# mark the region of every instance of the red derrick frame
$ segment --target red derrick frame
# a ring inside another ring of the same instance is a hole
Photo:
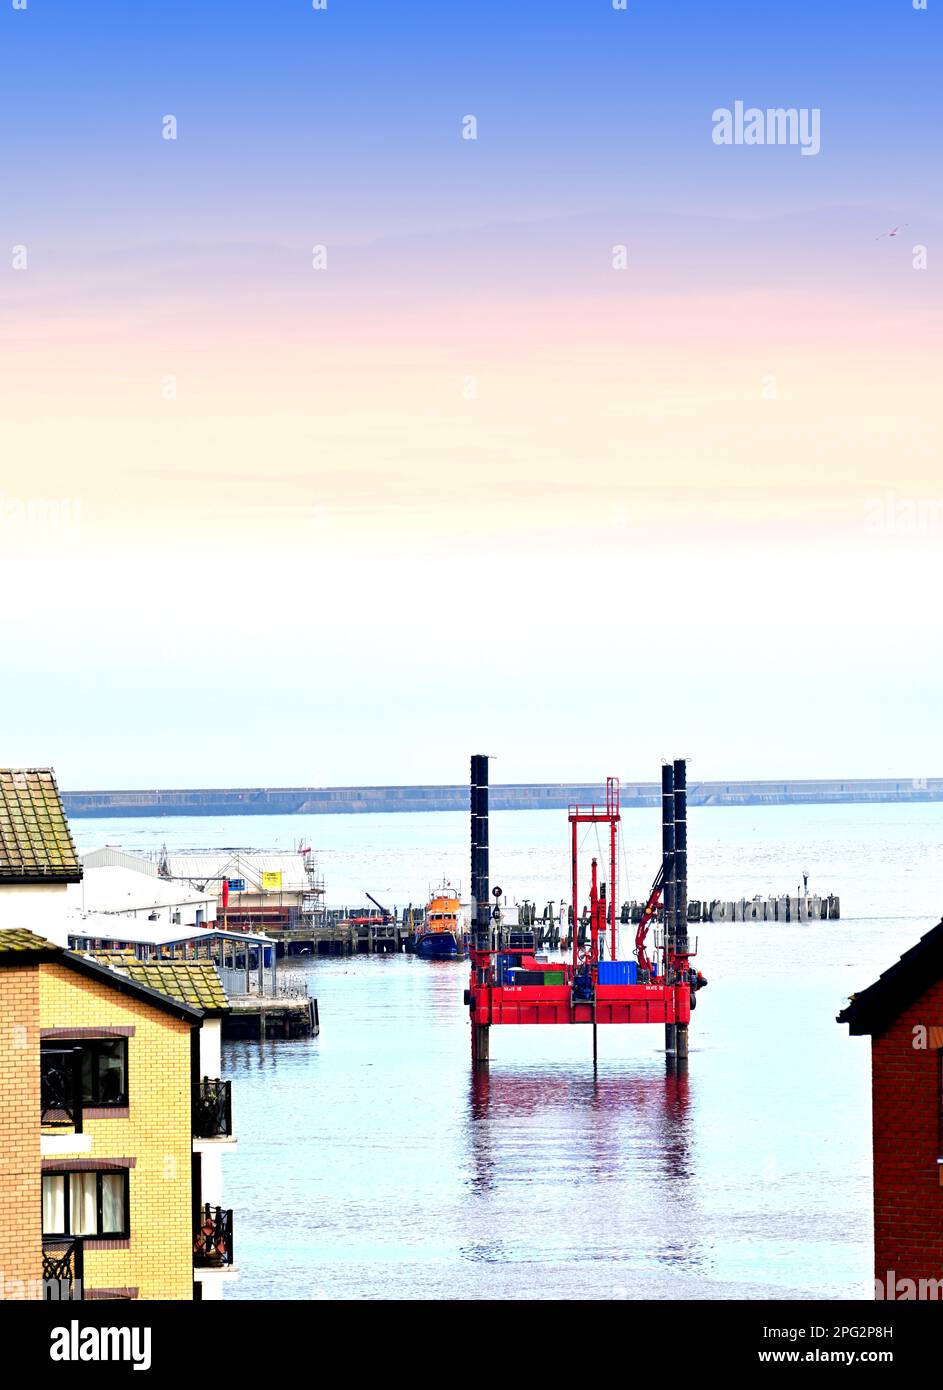
[[[588,965],[595,979],[599,958],[599,935],[605,936],[607,914],[609,919],[610,941],[610,960],[616,959],[617,849],[618,828],[620,821],[620,783],[617,777],[606,777],[606,810],[596,806],[584,807],[572,804],[567,811],[571,828],[572,908],[573,917],[572,940],[573,950],[572,965],[574,976],[581,966]],[[579,944],[580,909],[578,873],[578,827],[582,824],[606,824],[610,827],[610,873],[607,898],[599,894],[597,879],[597,860],[592,860],[590,911],[590,945],[581,954]]]

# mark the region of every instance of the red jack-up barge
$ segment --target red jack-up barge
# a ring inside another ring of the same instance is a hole
[[[597,1024],[663,1023],[667,1057],[671,1063],[688,1058],[688,1026],[697,991],[708,982],[692,967],[687,925],[686,763],[680,759],[662,768],[662,863],[636,934],[634,962],[617,962],[617,855],[620,815],[618,778],[607,778],[605,806],[569,807],[572,847],[572,961],[553,965],[537,961],[532,947],[504,948],[497,933],[490,903],[488,758],[479,754],[471,758],[471,844],[473,909],[470,984],[465,996],[471,1016],[473,1060],[482,1064],[489,1060],[491,1026],[513,1024],[592,1024],[594,1063],[597,1055]],[[609,884],[599,882],[597,859],[592,859],[588,938],[581,939],[578,865],[580,825],[609,825]],[[664,899],[664,935],[652,961],[646,952],[648,929]],[[608,961],[603,960],[608,933]]]

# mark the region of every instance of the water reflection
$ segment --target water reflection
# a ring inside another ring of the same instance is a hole
[[[705,1261],[698,1234],[690,1075],[686,1068],[662,1069],[647,1060],[636,1066],[598,1069],[556,1067],[512,1068],[497,1066],[470,1068],[467,1097],[467,1190],[473,1205],[480,1200],[483,1222],[489,1204],[499,1208],[509,1187],[520,1191],[521,1222],[547,1223],[546,1208],[565,1199],[556,1223],[557,1248],[562,1235],[573,1241],[567,1256],[579,1258],[579,1234],[592,1232],[595,1249],[600,1254],[600,1213],[606,1213],[608,1254],[636,1262],[697,1268]],[[461,1251],[470,1260],[499,1261],[510,1257],[507,1239],[483,1233]]]
[[[690,1073],[667,1070],[659,1077],[647,1063],[643,1067],[618,1074],[597,1069],[581,1072],[549,1067],[512,1070],[487,1066],[471,1068],[468,1099],[470,1120],[474,1125],[495,1115],[523,1115],[560,1107],[581,1112],[587,1120],[593,1118],[592,1131],[597,1130],[596,1119],[616,1116],[627,1110],[650,1119],[660,1117],[669,1126],[682,1131],[690,1102]]]
[[[582,1133],[588,1152],[610,1156],[613,1143],[629,1145],[650,1142],[663,1159],[663,1175],[678,1179],[690,1176],[690,1136],[687,1129],[690,1104],[690,1075],[667,1072],[662,1076],[653,1075],[649,1068],[625,1074],[575,1073],[552,1068],[511,1071],[483,1067],[470,1069],[468,1103],[469,1131],[474,1154],[485,1153],[495,1137],[505,1132],[507,1120],[539,1115],[543,1122],[555,1117],[572,1133]]]

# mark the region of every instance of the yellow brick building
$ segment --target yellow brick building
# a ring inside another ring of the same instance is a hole
[[[26,931],[0,929],[0,1064],[5,1083],[0,1094],[0,1273],[3,1298],[42,1298],[45,1290],[85,1298],[191,1299],[203,1285],[195,1282],[194,1261],[205,1270],[232,1267],[232,1213],[200,1208],[200,1158],[194,1151],[194,1097],[201,1098],[199,1037],[205,1019],[225,998],[217,988],[199,1006],[200,988],[187,976],[186,1001],[161,990],[88,956],[62,950]]]

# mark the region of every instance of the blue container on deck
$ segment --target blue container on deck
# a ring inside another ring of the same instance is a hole
[[[598,962],[598,983],[602,985],[625,985],[635,982],[633,978],[637,967],[635,962],[610,960]]]
[[[506,985],[510,983],[511,964],[514,958],[508,954],[500,953],[495,956],[495,972],[496,984],[500,986]]]

